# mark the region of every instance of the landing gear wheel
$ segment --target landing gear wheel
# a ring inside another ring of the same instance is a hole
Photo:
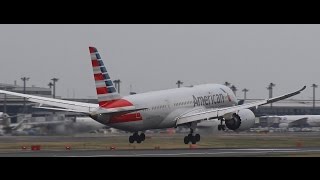
[[[136,140],[139,145],[142,141],[140,135],[139,137],[138,135]]]
[[[140,136],[141,141],[144,141],[145,139],[145,134],[143,133],[141,133]]]
[[[218,125],[218,129],[220,132],[221,128],[221,125]]]
[[[134,137],[133,136],[129,136],[129,141],[130,143],[134,143]]]
[[[137,140],[139,138],[139,134],[137,133],[135,133],[132,135],[135,140]]]
[[[191,144],[196,144],[197,140],[196,142],[196,137],[194,136],[192,136],[191,142],[193,143]]]
[[[185,136],[184,139],[184,143],[187,144],[189,143],[189,139],[188,136]]]
[[[226,129],[225,125],[221,125],[221,129],[224,131]]]
[[[200,136],[201,135],[197,134],[194,136],[197,143],[198,142],[200,141]]]

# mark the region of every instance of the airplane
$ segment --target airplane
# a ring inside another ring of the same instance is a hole
[[[11,123],[11,118],[16,117],[18,116],[10,116],[7,114],[3,112],[0,112],[0,135],[3,135],[13,133],[11,132],[15,131],[20,128],[25,121],[25,120],[22,121],[18,123]]]
[[[215,119],[221,123],[218,126],[218,130],[224,130],[227,128],[234,131],[241,131],[246,130],[253,126],[255,121],[255,114],[248,108],[256,108],[259,106],[279,101],[291,97],[300,93],[307,87],[305,86],[297,91],[276,97],[249,103],[239,105],[236,97],[230,88],[226,86],[218,84],[208,84],[196,85],[192,87],[186,87],[135,94],[122,97],[116,90],[98,51],[96,47],[89,47],[90,54],[96,88],[97,95],[99,104],[85,103],[37,96],[0,90],[0,93],[27,98],[28,101],[35,102],[40,104],[37,108],[83,113],[100,123],[114,128],[134,133],[129,138],[129,143],[142,143],[145,139],[144,131],[154,129],[174,128],[180,126],[187,126],[190,130],[189,134],[183,140],[185,144],[195,144],[200,141],[200,134],[194,134],[198,122]]]
[[[270,125],[274,125],[277,124],[279,128],[301,127],[320,127],[320,115],[284,115],[282,116],[273,115],[269,116],[262,116],[258,118],[264,118],[268,119]]]
[[[89,117],[73,117],[71,118],[64,118],[60,120],[54,120],[40,121],[30,122],[26,120],[21,124],[20,129],[16,129],[10,134],[17,135],[44,135],[42,134],[51,135],[49,134],[58,135],[63,135],[79,133],[86,133],[95,132],[101,129],[107,130],[111,129],[105,125],[102,124],[96,121],[94,121]],[[28,132],[32,132],[33,133],[28,133]]]
[[[76,117],[67,119],[67,118],[60,120],[42,121],[30,122],[31,117],[24,117],[23,120],[17,123],[11,123],[11,118],[21,116],[25,116],[21,114],[20,115],[10,116],[6,113],[0,112],[0,135],[30,135],[29,131],[35,132],[31,134],[41,134],[35,129],[46,129],[46,132],[50,134],[61,134],[80,133],[93,132],[102,129],[109,130],[113,131],[109,127],[91,119],[90,117]]]

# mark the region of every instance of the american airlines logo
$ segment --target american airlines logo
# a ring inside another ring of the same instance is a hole
[[[197,97],[193,95],[193,99],[194,107],[197,106],[201,106],[205,105],[207,106],[216,104],[223,103],[225,102],[225,98],[223,94],[216,94],[212,95],[204,96],[199,96]],[[229,101],[231,100],[228,97]]]

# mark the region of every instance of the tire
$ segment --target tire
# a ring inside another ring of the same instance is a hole
[[[140,136],[141,141],[144,141],[145,139],[145,134],[143,133],[141,133]]]
[[[137,140],[139,137],[138,133],[135,133],[132,135],[135,140]]]
[[[218,125],[218,129],[220,132],[221,128],[221,125]]]
[[[134,143],[134,137],[133,136],[129,136],[129,141],[130,143]]]
[[[200,136],[201,135],[197,134],[194,136],[197,143],[198,142],[200,141]]]
[[[192,144],[196,144],[197,140],[196,142],[196,139],[194,135],[191,140]]]
[[[188,136],[185,136],[184,139],[184,143],[187,144],[189,143],[189,139]]]

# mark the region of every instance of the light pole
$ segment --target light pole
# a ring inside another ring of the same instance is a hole
[[[244,100],[246,100],[246,94],[249,90],[245,88],[242,90],[244,93]]]
[[[231,85],[229,82],[225,82],[224,85],[228,87]]]
[[[115,85],[115,87],[120,95],[120,86],[121,80],[119,79],[117,80],[115,80],[113,81]]]
[[[7,97],[6,99],[6,94],[4,94],[4,105],[3,114],[6,114],[7,108],[6,107]],[[7,87],[5,86],[4,90],[7,90]]]
[[[53,78],[51,79],[53,82],[53,98],[55,98],[55,95],[56,83],[59,79],[57,78]]]
[[[319,87],[317,86],[319,85],[314,84],[313,83],[311,87],[313,88],[313,111],[315,108],[315,88]]]
[[[21,80],[23,81],[23,85],[24,89],[23,87],[23,93],[26,94],[26,81],[27,81],[31,78],[27,77],[22,77]],[[26,98],[24,98],[23,108],[23,112],[27,111],[26,110]]]
[[[51,90],[51,93],[52,93],[52,89],[53,83],[51,81],[48,85]],[[51,95],[52,95],[52,94],[51,94]]]
[[[178,89],[179,88],[181,87],[179,86],[183,84],[183,82],[179,80],[175,83],[178,85]]]
[[[233,92],[236,97],[236,93],[237,89],[236,86],[232,85],[230,88]]]
[[[273,86],[274,88],[275,84],[271,82],[267,88],[269,91],[269,98],[272,98],[273,94],[272,95],[273,91],[272,93],[273,89]],[[270,103],[270,107],[272,108],[272,103]]]

